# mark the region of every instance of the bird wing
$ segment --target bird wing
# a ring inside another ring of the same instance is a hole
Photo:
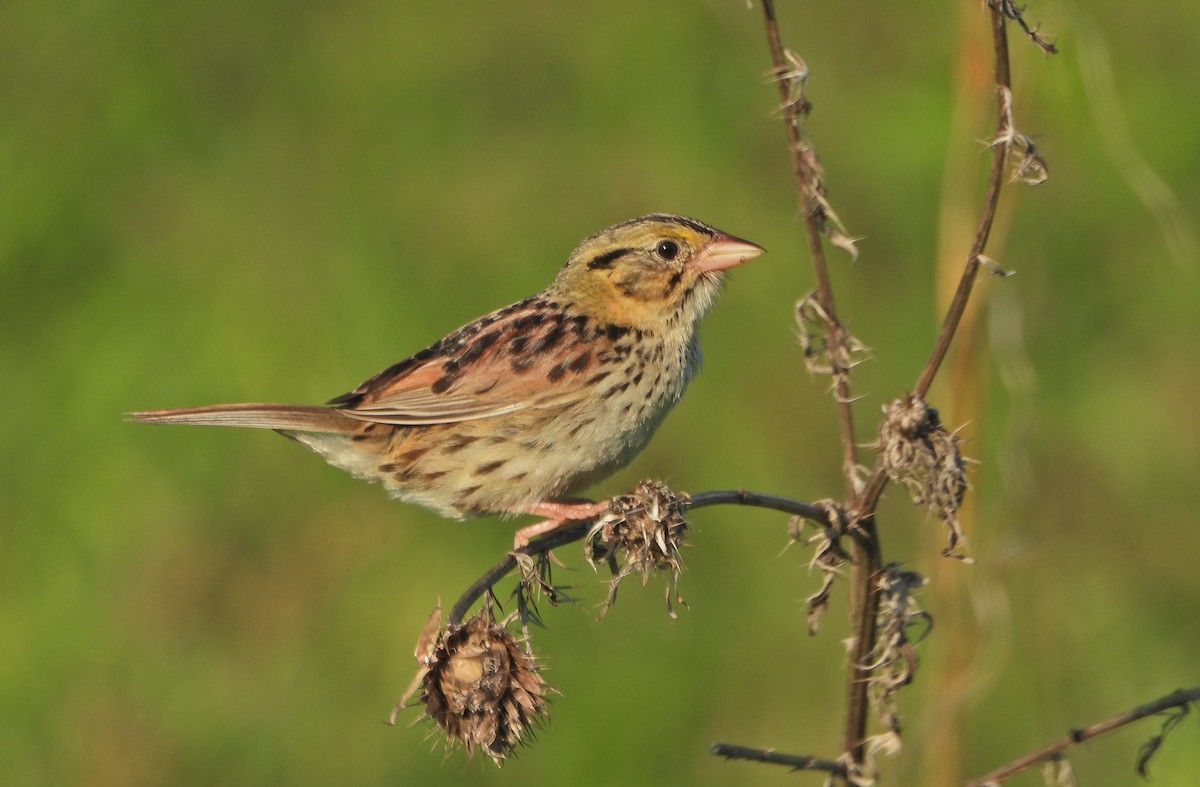
[[[585,317],[569,317],[558,307],[536,298],[497,311],[461,328],[434,345],[381,372],[351,392],[331,401],[347,416],[361,420],[400,425],[431,425],[489,418],[529,408],[546,407],[576,399],[597,378],[595,370],[605,347],[611,345],[611,329],[599,329]]]

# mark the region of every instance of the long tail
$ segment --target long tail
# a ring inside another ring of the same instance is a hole
[[[344,415],[334,408],[315,406],[248,403],[134,412],[126,414],[130,420],[147,423],[208,425],[331,433],[348,433],[361,423]]]

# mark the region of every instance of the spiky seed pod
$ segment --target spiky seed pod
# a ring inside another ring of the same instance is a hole
[[[687,496],[673,493],[666,485],[656,481],[641,481],[633,494],[614,498],[609,504],[609,512],[599,519],[585,540],[585,555],[593,567],[603,563],[609,564],[615,574],[604,608],[606,612],[615,599],[617,587],[624,578],[635,573],[641,576],[644,585],[654,571],[666,571],[669,577],[667,590],[668,610],[674,615],[671,604],[683,566],[680,551],[687,525],[684,515],[690,501]]]
[[[463,745],[470,754],[483,751],[499,765],[520,743],[529,743],[534,725],[544,720],[547,710],[546,694],[550,690],[542,677],[534,655],[501,624],[494,621],[489,606],[464,623],[440,629],[440,607],[435,609],[418,643],[416,654],[420,670],[408,692],[398,705],[392,718],[419,687],[426,717],[432,719],[446,736],[448,746]]]
[[[885,417],[881,425],[878,447],[888,476],[909,489],[914,503],[924,506],[946,526],[948,535],[943,555],[973,562],[961,552],[966,540],[958,520],[958,513],[967,490],[966,461],[959,448],[960,438],[941,424],[937,410],[929,406],[922,398],[909,394],[884,406]]]

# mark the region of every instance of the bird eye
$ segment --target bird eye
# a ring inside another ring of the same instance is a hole
[[[679,254],[679,246],[675,241],[669,240],[662,240],[655,246],[655,252],[662,258],[669,261],[674,259]]]

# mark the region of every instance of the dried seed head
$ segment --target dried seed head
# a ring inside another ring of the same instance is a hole
[[[809,635],[815,635],[818,631],[820,620],[828,604],[833,584],[848,556],[841,546],[841,537],[847,533],[848,525],[844,510],[834,500],[826,499],[814,503],[825,510],[829,525],[824,525],[795,516],[788,522],[788,533],[792,543],[801,541],[815,547],[809,566],[810,571],[817,568],[822,574],[822,586],[806,599]],[[804,529],[806,524],[813,525],[817,530],[812,536],[805,536]]]
[[[1020,181],[1028,185],[1041,185],[1049,178],[1048,164],[1045,158],[1035,145],[1032,138],[1022,133],[1014,133],[1012,139],[1009,143],[1009,151],[1013,161],[1011,180]]]
[[[677,595],[677,585],[683,566],[679,550],[687,527],[684,515],[690,501],[686,495],[676,495],[664,484],[654,481],[643,481],[638,484],[634,493],[615,498],[610,502],[609,511],[599,519],[585,540],[585,555],[594,568],[601,563],[608,563],[614,575],[603,609],[605,613],[615,601],[618,586],[625,577],[637,573],[645,584],[654,571],[668,571],[667,603],[669,613],[674,616],[672,597],[682,602]]]
[[[885,417],[881,425],[878,446],[883,463],[890,479],[908,487],[914,503],[924,506],[946,526],[948,533],[944,555],[971,562],[960,549],[966,541],[957,517],[967,488],[966,462],[959,449],[960,438],[943,427],[936,411],[916,395],[906,395],[884,407]]]
[[[876,624],[878,636],[867,667],[871,673],[869,692],[878,718],[886,730],[898,736],[900,732],[900,719],[895,700],[895,693],[913,680],[918,664],[915,647],[928,633],[932,625],[932,617],[920,607],[915,594],[927,581],[918,572],[901,570],[898,564],[892,563],[884,567],[877,580],[880,599]],[[910,631],[916,626],[924,627],[914,636]]]
[[[465,623],[440,629],[440,607],[435,609],[418,643],[415,655],[420,666],[417,677],[392,714],[392,722],[410,697],[419,687],[426,717],[432,719],[445,734],[448,748],[461,743],[470,754],[482,750],[498,764],[521,743],[529,741],[532,726],[545,718],[547,710],[546,695],[548,690],[532,652],[507,631],[504,623],[493,622],[489,604]]]
[[[819,302],[817,290],[812,290],[795,304],[795,315],[799,339],[807,368],[811,374],[830,375],[844,374],[871,356],[869,350],[840,323],[835,323]]]

